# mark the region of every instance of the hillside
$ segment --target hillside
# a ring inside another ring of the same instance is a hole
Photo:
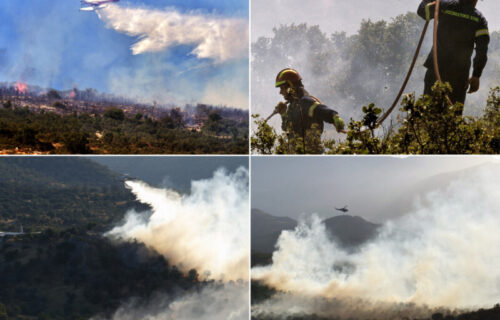
[[[5,319],[4,309],[10,319],[87,319],[96,316],[108,319],[120,306],[132,300],[139,305],[148,302],[152,296],[163,295],[171,297],[183,292],[203,285],[198,279],[195,269],[185,275],[158,253],[138,242],[116,242],[102,236],[120,221],[130,208],[140,212],[149,208],[145,205],[138,203],[130,191],[124,187],[121,175],[89,159],[81,157],[0,157],[0,231],[18,231],[23,224],[25,234],[0,236],[0,319]]]
[[[10,319],[86,319],[98,315],[108,318],[120,306],[133,298],[136,303],[144,302],[154,294],[175,294],[203,284],[197,281],[197,274],[194,270],[185,276],[180,273],[175,266],[171,266],[162,256],[139,243],[113,243],[109,240],[79,228],[73,228],[60,232],[48,230],[40,234],[19,236],[0,240],[0,282],[2,286],[0,293],[0,308],[4,305]]]
[[[276,217],[257,209],[252,209],[251,217],[252,247],[252,252],[253,256],[262,256],[254,254],[271,254],[274,250],[278,238],[282,231],[294,229],[297,225],[297,221],[287,217]],[[339,215],[323,221],[333,240],[337,241],[343,247],[349,249],[353,249],[361,245],[375,236],[376,232],[380,225],[369,222],[358,216],[343,215]]]
[[[340,215],[341,216],[336,216],[323,221],[332,238],[335,240],[345,248],[352,249],[358,247],[376,236],[377,230],[380,226],[380,225],[369,222],[358,216]]]
[[[102,166],[84,158],[74,157],[48,157],[10,158],[2,157],[0,161],[0,225],[0,231],[18,231],[21,224],[27,232],[44,230],[48,228],[63,228],[91,224],[102,230],[108,225],[120,220],[128,209],[136,207],[144,210],[145,206],[136,202],[134,196],[124,186],[119,175]]]
[[[0,154],[117,154],[194,154],[248,154],[248,111],[200,104],[196,106],[161,108],[154,106],[137,105],[127,101],[118,102],[81,94],[72,98],[64,97],[64,93],[51,90],[45,94],[34,92],[19,92],[11,87],[0,87]]]
[[[275,245],[279,236],[283,230],[292,230],[298,225],[296,220],[286,217],[277,217],[269,214],[258,209],[252,209],[251,214],[251,244],[252,252],[267,253],[273,253]]]

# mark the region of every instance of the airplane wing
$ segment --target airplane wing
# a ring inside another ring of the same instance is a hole
[[[104,4],[101,5],[92,5],[88,7],[86,7],[80,8],[80,11],[94,11],[106,8],[108,6]]]

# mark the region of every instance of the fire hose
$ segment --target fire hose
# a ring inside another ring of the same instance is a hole
[[[417,48],[414,54],[413,59],[407,74],[403,83],[399,91],[397,96],[393,102],[390,108],[379,118],[377,122],[376,127],[380,126],[383,122],[392,112],[396,106],[404,91],[412,73],[417,59],[428,27],[430,21],[426,21],[426,22],[422,31]],[[436,23],[435,24],[435,29],[437,28]],[[435,59],[435,63],[437,63],[437,59]],[[439,2],[439,0],[436,1]]]
[[[376,124],[376,127],[380,126],[388,117],[392,112],[396,106],[404,91],[412,73],[422,45],[430,20],[427,20],[422,31],[420,38],[411,63],[410,67],[399,91],[397,96],[393,102],[390,108],[379,118]],[[434,19],[433,42],[433,59],[435,75],[436,79],[440,82],[442,82],[440,77],[438,61],[437,48],[437,37],[439,18],[439,14],[440,0],[435,1]],[[280,113],[275,109],[271,115],[265,119],[266,122],[275,115]],[[446,96],[447,101],[450,105],[452,104],[448,96]]]
[[[429,20],[427,20],[424,27],[416,50],[410,67],[406,77],[396,98],[390,108],[379,118],[377,122],[376,127],[380,126],[383,122],[390,114],[393,110],[397,104],[402,94],[405,89],[411,75],[423,42],[429,24]],[[433,59],[435,76],[438,81],[442,83],[439,70],[437,44],[437,34],[438,30],[439,16],[440,0],[435,1],[434,19],[433,42]],[[451,105],[451,101],[448,96],[446,96],[447,102]],[[432,3],[428,4],[432,6]]]

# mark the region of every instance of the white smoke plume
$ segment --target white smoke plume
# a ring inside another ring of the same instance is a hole
[[[147,213],[128,212],[123,225],[116,227],[106,234],[111,237],[127,240],[135,239],[153,248],[166,257],[172,265],[177,265],[180,270],[186,273],[191,269],[196,269],[202,278],[227,281],[232,280],[240,280],[248,281],[249,273],[249,232],[248,171],[240,167],[236,172],[229,174],[221,169],[215,172],[213,178],[206,180],[193,181],[191,185],[191,193],[184,195],[170,189],[160,189],[154,188],[141,181],[127,181],[126,184],[141,203],[150,204],[153,212]]]
[[[248,56],[248,43],[249,36],[247,20],[240,18],[229,18],[212,15],[205,15],[198,13],[182,13],[172,8],[161,10],[138,8],[126,8],[115,5],[110,6],[98,12],[99,17],[106,23],[107,27],[130,36],[139,37],[138,41],[131,47],[133,54],[141,54],[147,52],[158,52],[175,45],[194,45],[195,47],[192,53],[199,58],[207,58],[222,62],[233,59],[244,58]]]
[[[314,315],[325,318],[338,320],[342,319],[357,320],[373,320],[377,319],[390,320],[427,319],[434,313],[440,312],[447,315],[453,315],[458,312],[444,308],[431,308],[425,305],[419,305],[411,303],[401,303],[397,304],[393,303],[373,302],[361,299],[341,297],[340,299],[306,295],[298,293],[284,293],[280,292],[272,297],[272,298],[252,307],[252,316],[258,319],[267,319],[270,315],[272,319],[291,319],[288,317],[307,316]]]
[[[136,239],[155,249],[167,258],[170,264],[175,265],[185,273],[192,269],[196,269],[204,280],[220,280],[174,296],[157,293],[145,304],[133,300],[121,306],[110,319],[117,320],[141,319],[146,320],[173,320],[208,319],[247,320],[249,315],[249,234],[248,170],[240,167],[233,173],[228,173],[222,169],[217,170],[211,179],[192,181],[190,194],[181,194],[174,190],[154,188],[141,181],[127,181],[126,186],[132,191],[139,201],[151,206],[151,212],[138,213],[133,211],[128,212],[124,224],[106,233],[110,237],[125,240]]]
[[[353,253],[347,252],[330,240],[324,225],[316,217],[308,222],[303,222],[293,231],[284,231],[279,238],[272,266],[252,268],[252,277],[280,290],[287,291],[294,295],[299,294],[309,296],[294,304],[295,311],[314,313],[332,314],[336,309],[342,315],[358,316],[363,320],[363,311],[367,319],[377,314],[374,310],[386,312],[391,310],[394,317],[404,310],[418,314],[430,308],[466,309],[492,306],[500,301],[500,253],[498,249],[500,245],[500,173],[497,164],[485,167],[480,167],[449,184],[446,188],[429,192],[411,213],[397,220],[386,222],[377,238]],[[278,296],[269,302],[255,307],[261,313],[292,310],[289,304],[293,298]],[[343,307],[335,309],[335,302]]]
[[[199,291],[192,292],[171,302],[164,297],[157,297],[150,302],[148,306],[142,307],[137,307],[132,304],[122,307],[116,311],[112,318],[114,320],[135,320],[139,319],[150,320],[190,320],[194,319],[215,320],[225,319],[226,320],[248,320],[249,314],[249,294],[248,282],[243,283],[230,283],[223,286],[219,285],[214,285],[206,287]]]

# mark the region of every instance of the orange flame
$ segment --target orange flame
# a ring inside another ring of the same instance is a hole
[[[71,99],[74,99],[76,94],[75,93],[74,89],[73,92],[72,90],[69,94],[69,98]]]
[[[27,93],[28,87],[27,89],[27,84],[19,80],[15,85],[14,87],[17,92],[21,94],[23,94]]]

